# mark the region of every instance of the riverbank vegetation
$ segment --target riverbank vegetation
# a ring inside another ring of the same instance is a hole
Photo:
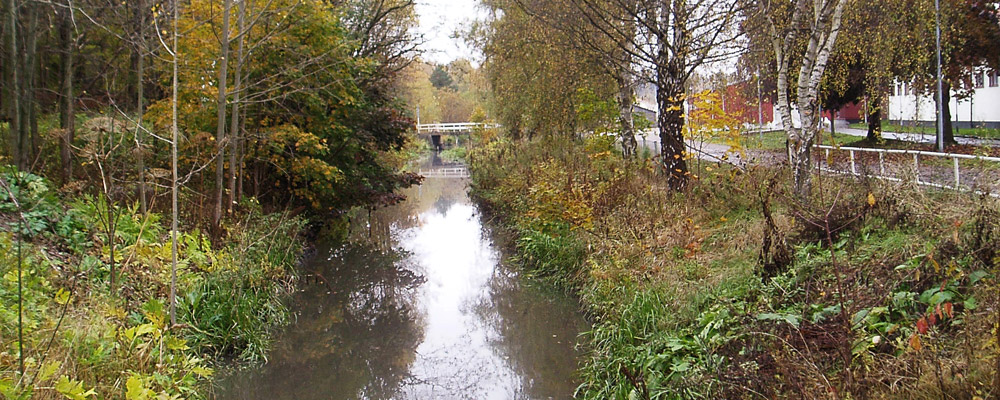
[[[582,365],[583,382],[576,395],[583,398],[896,398],[984,397],[996,392],[994,379],[997,356],[995,280],[1000,252],[1000,207],[995,199],[948,192],[927,192],[915,187],[828,177],[816,177],[817,189],[806,203],[797,199],[785,168],[759,168],[743,171],[712,163],[700,170],[686,191],[670,192],[656,164],[622,158],[609,136],[581,139],[545,138],[528,141],[497,139],[470,151],[474,194],[497,220],[514,233],[517,258],[532,275],[558,283],[578,295],[595,328],[586,334],[591,352]]]
[[[16,0],[3,3],[3,86],[0,154],[0,276],[0,394],[6,398],[210,398],[213,378],[221,367],[247,365],[264,359],[272,331],[290,318],[283,302],[292,287],[306,237],[355,207],[376,208],[401,201],[396,190],[419,181],[417,175],[400,172],[408,159],[413,117],[402,97],[409,92],[402,74],[417,58],[412,1],[177,1],[143,0],[125,2]]]
[[[240,216],[225,220],[229,234],[224,244],[213,246],[207,233],[195,228],[178,233],[177,324],[170,323],[167,301],[170,288],[171,244],[165,218],[159,213],[142,213],[137,203],[108,205],[104,199],[88,194],[70,195],[53,186],[52,182],[27,172],[3,172],[2,179],[10,184],[0,195],[2,222],[11,229],[0,235],[0,252],[5,267],[0,285],[3,351],[0,363],[6,372],[0,379],[0,393],[8,399],[53,398],[195,398],[209,394],[208,385],[221,361],[253,362],[264,359],[272,330],[289,320],[283,301],[292,288],[296,265],[303,247],[302,233],[305,220],[285,212],[264,214],[254,201],[242,203]],[[114,229],[108,231],[102,217],[111,212]]]

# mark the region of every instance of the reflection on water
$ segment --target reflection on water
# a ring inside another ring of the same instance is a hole
[[[310,277],[293,301],[299,317],[277,340],[264,367],[224,379],[221,399],[570,399],[575,385],[577,334],[587,328],[573,301],[558,293],[522,284],[514,272],[500,264],[501,255],[481,223],[477,209],[466,196],[466,181],[453,179],[427,179],[421,187],[409,189],[407,202],[372,214],[371,220],[355,221],[354,237],[349,243],[324,247],[306,268]]]

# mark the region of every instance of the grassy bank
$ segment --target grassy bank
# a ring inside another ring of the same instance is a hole
[[[209,398],[212,378],[218,368],[233,361],[252,362],[263,359],[272,330],[289,319],[283,300],[292,289],[294,268],[302,249],[303,220],[282,213],[264,214],[256,203],[242,203],[240,212],[225,221],[226,238],[215,246],[197,229],[181,230],[178,240],[178,290],[177,325],[171,325],[168,313],[171,255],[168,218],[155,213],[143,214],[134,206],[107,205],[101,197],[64,192],[42,177],[9,170],[1,174],[10,191],[0,187],[0,276],[0,394],[9,399],[164,398]]]
[[[923,399],[991,397],[1000,394],[994,381],[998,350],[996,274],[1000,244],[1000,214],[996,200],[946,192],[924,192],[916,188],[826,177],[815,181],[814,196],[806,205],[792,197],[787,172],[762,168],[743,173],[715,165],[705,166],[682,194],[670,192],[652,164],[621,160],[609,138],[590,138],[584,142],[548,141],[523,142],[493,141],[469,151],[475,197],[516,236],[516,257],[533,276],[551,281],[577,293],[593,327],[577,396],[585,399],[632,398],[876,398]]]

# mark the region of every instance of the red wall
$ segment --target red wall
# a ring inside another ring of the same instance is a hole
[[[737,117],[740,122],[755,124],[758,123],[758,107],[756,98],[745,98],[742,93],[749,93],[744,88],[750,82],[745,82],[727,86],[724,102],[726,112]],[[771,99],[765,96],[761,100],[761,104],[760,108],[765,125],[773,120],[773,105]]]
[[[847,120],[858,121],[863,120],[862,112],[864,106],[862,101],[858,103],[851,103],[843,107],[837,112],[836,119],[841,120]],[[830,111],[824,109],[823,116],[826,118],[833,119]]]

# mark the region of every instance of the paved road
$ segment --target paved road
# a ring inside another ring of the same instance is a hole
[[[769,152],[754,150],[748,150],[744,151],[747,159],[743,159],[740,154],[735,152],[729,153],[730,146],[723,144],[707,143],[687,141],[688,150],[694,157],[705,161],[714,162],[723,162],[738,166],[745,167],[748,163],[758,162],[765,158],[770,162],[775,156],[774,152]],[[636,138],[639,148],[644,147],[650,149],[654,154],[658,154],[660,141],[659,137],[649,133],[644,139],[642,135],[637,135]]]

